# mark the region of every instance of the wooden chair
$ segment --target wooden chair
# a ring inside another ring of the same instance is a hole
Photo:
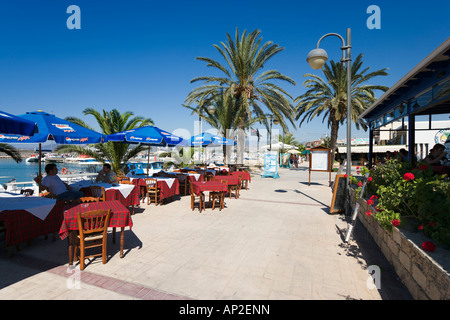
[[[232,192],[233,191],[234,191],[235,197],[237,200],[239,197],[239,192],[241,188],[241,179],[242,178],[238,177],[238,184],[236,185],[229,185],[229,191],[230,195],[229,196],[231,200]]]
[[[127,180],[123,180],[118,183],[120,184],[125,184],[132,185],[133,183],[131,181]]]
[[[212,201],[212,210],[214,210],[215,206],[215,204],[216,198],[219,202],[219,211],[221,211],[224,207],[224,198],[225,192],[221,192],[211,191],[209,194],[209,200],[210,204]],[[221,184],[222,183],[228,184],[226,180],[220,180]],[[214,180],[217,181],[219,181],[219,179]]]
[[[83,203],[95,202],[99,202],[99,198],[95,197],[84,197],[80,198],[80,201]]]
[[[177,172],[176,176],[178,180],[180,187],[184,194],[185,195],[189,194],[188,193],[189,185],[189,176],[184,174],[178,174]]]
[[[95,210],[77,214],[78,232],[75,241],[74,257],[77,258],[78,250],[79,252],[80,270],[83,270],[85,266],[84,261],[86,258],[90,258],[100,256],[102,257],[102,263],[106,265],[107,259],[107,231],[111,215],[111,210]],[[86,250],[91,248],[101,247],[101,254],[96,254],[86,255]]]
[[[119,184],[129,182],[131,182],[130,177],[123,176],[119,176],[118,178],[117,176],[117,180]]]
[[[147,178],[143,179],[145,180],[147,192],[147,204],[149,205],[152,201],[151,197],[153,197],[153,198],[155,205],[158,205],[159,199],[159,191],[157,183],[157,180],[152,178]]]
[[[203,192],[199,192],[201,193],[198,195],[195,194],[193,190],[193,185],[191,184],[189,184],[190,188],[191,200],[191,209],[193,212],[195,204],[195,200],[198,196],[199,200],[199,211],[205,210],[205,196]]]
[[[91,186],[89,187],[91,195],[96,198],[98,198],[98,201],[106,201],[106,194],[105,189],[104,187],[96,186]]]

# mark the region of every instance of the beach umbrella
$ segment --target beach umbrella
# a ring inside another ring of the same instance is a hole
[[[59,118],[52,114],[47,113],[39,109],[38,111],[28,112],[22,115],[17,116],[21,118],[36,123],[39,131],[32,136],[22,135],[0,135],[0,142],[17,143],[35,143],[39,144],[39,176],[41,173],[41,144],[51,140],[58,144],[93,144],[103,142],[105,141],[106,136],[102,134],[63,119]]]
[[[291,149],[286,152],[294,154],[299,154],[300,152],[300,151],[295,149]]]
[[[203,147],[212,146],[232,146],[236,145],[236,141],[219,136],[204,132],[198,135],[192,136],[190,140],[189,139],[189,144],[192,146],[199,146]]]
[[[125,131],[111,134],[107,136],[108,142],[119,142],[133,144],[145,144],[149,145],[148,153],[147,174],[148,176],[149,167],[150,145],[159,146],[185,146],[188,144],[186,140],[169,132],[154,126],[146,126],[142,127]]]
[[[0,133],[7,134],[11,134],[29,136],[33,136],[38,130],[36,122],[30,121],[20,117],[1,111],[0,112]]]
[[[140,143],[145,144],[159,146],[173,146],[184,145],[187,143],[181,137],[174,135],[169,132],[154,126],[146,126],[142,127],[125,131],[111,134],[106,137],[109,142],[124,142],[132,144],[136,144]]]
[[[298,147],[291,145],[280,142],[276,142],[278,143],[272,143],[272,145],[265,145],[261,147],[264,151],[265,149],[269,150],[271,148],[272,151],[277,151],[283,149],[294,149]]]
[[[236,145],[236,141],[208,133],[201,133],[201,134],[194,136],[191,137],[190,141],[189,141],[191,146],[206,146],[213,145],[217,146],[226,145]]]
[[[310,154],[311,152],[309,150],[305,150],[300,153],[302,154]]]

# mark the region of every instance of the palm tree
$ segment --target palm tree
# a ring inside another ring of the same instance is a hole
[[[308,122],[323,114],[323,122],[327,121],[328,127],[331,128],[331,142],[332,160],[334,157],[339,127],[347,118],[347,68],[342,63],[338,62],[330,61],[330,65],[326,64],[323,68],[323,72],[325,76],[325,80],[313,74],[305,74],[304,77],[311,77],[304,82],[304,86],[308,89],[306,93],[296,98],[293,102],[298,102],[296,107],[297,109],[296,120],[302,117],[300,125],[306,120]],[[351,118],[358,129],[362,128],[367,131],[367,125],[364,120],[357,118],[361,113],[376,100],[374,92],[376,90],[386,91],[389,87],[378,85],[363,84],[377,76],[383,76],[387,75],[386,68],[372,72],[367,73],[370,67],[360,70],[362,66],[362,54],[359,54],[351,66],[351,79],[352,111]]]
[[[261,45],[260,30],[255,30],[248,35],[246,29],[240,37],[237,27],[234,41],[227,32],[227,43],[221,42],[221,46],[214,45],[222,57],[226,61],[226,65],[222,65],[219,61],[204,57],[198,57],[197,59],[206,62],[208,67],[213,67],[223,76],[206,76],[194,78],[191,82],[203,81],[203,85],[191,91],[186,99],[185,103],[189,105],[196,103],[203,105],[204,101],[209,97],[217,95],[222,90],[234,99],[238,109],[236,117],[238,122],[238,162],[243,163],[243,154],[245,146],[244,130],[251,111],[255,117],[264,117],[264,111],[260,105],[266,106],[279,122],[283,129],[288,130],[284,118],[287,118],[295,128],[293,116],[294,109],[288,98],[292,99],[288,93],[273,81],[282,81],[295,85],[295,81],[275,70],[262,71],[263,67],[275,55],[285,49],[270,41]]]
[[[62,145],[55,149],[59,152],[74,152],[80,154],[86,154],[102,162],[109,161],[113,171],[120,175],[121,167],[131,158],[135,156],[140,152],[147,148],[140,144],[133,147],[126,143],[108,142],[94,145],[94,148],[86,148],[82,146],[68,145]],[[93,115],[96,119],[99,126],[103,134],[107,135],[148,125],[154,125],[151,119],[138,116],[133,117],[133,112],[120,113],[116,108],[108,112],[103,109],[103,114],[92,108],[88,108],[83,111],[83,115]],[[74,117],[68,117],[64,119],[93,130],[81,119]]]
[[[12,158],[17,162],[15,163],[20,163],[22,160],[21,154],[20,154],[19,150],[12,146],[8,144],[4,143],[0,143],[0,152],[3,153],[4,153]]]
[[[197,107],[193,107],[186,105],[182,105],[192,111],[192,114],[197,114],[211,126],[217,130],[219,134],[226,138],[234,140],[236,133],[241,121],[240,117],[238,117],[239,111],[239,106],[231,95],[227,94],[224,89],[207,98],[202,105],[199,103]],[[266,118],[256,117],[252,117],[252,112],[250,112],[245,120],[245,129],[248,129],[253,123],[257,122],[261,123],[266,121]],[[211,106],[211,105],[215,106],[216,111],[212,114],[208,113],[205,106]],[[229,163],[227,156],[227,146],[223,146],[223,152],[225,163]]]

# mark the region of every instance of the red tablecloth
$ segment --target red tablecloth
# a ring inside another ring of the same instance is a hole
[[[106,193],[106,199],[104,199],[108,201],[112,200],[116,200],[120,201],[123,205],[128,206],[132,206],[136,205],[136,206],[140,204],[140,200],[139,198],[140,192],[140,188],[135,186],[135,187],[126,198],[124,197],[120,191],[121,190],[115,189],[107,189],[105,193]],[[90,191],[89,187],[85,187],[79,190],[82,191],[85,193],[85,196],[93,196]]]
[[[232,174],[230,175],[240,176],[242,180],[249,180],[247,181],[251,182],[251,177],[249,172],[245,171],[234,171],[230,173]]]
[[[160,200],[162,201],[163,199],[171,197],[175,195],[179,195],[179,187],[180,185],[177,178],[175,177],[174,176],[174,181],[171,187],[169,188],[168,184],[163,180],[159,180],[157,181],[158,185],[158,189],[160,190]],[[144,179],[140,178],[138,179],[134,179],[132,182],[133,184],[146,188],[146,184]]]
[[[219,192],[226,192],[228,191],[228,187],[226,184],[222,183],[219,181],[201,181],[199,182],[191,182],[193,187],[193,190],[195,194],[200,194],[198,193],[206,191]]]
[[[217,176],[215,177],[215,181],[219,181],[220,182],[222,180],[226,180],[228,185],[238,185],[239,183],[239,177],[234,175],[225,175],[223,176]]]
[[[55,205],[53,208],[43,221],[25,210],[2,211],[0,214],[0,221],[4,221],[6,229],[5,243],[7,247],[22,243],[36,237],[56,232],[60,229],[61,224],[63,220],[64,205],[64,201],[56,201]]]
[[[120,201],[116,200],[112,200],[110,201],[103,201],[97,202],[83,203],[73,206],[69,209],[64,211],[64,218],[60,227],[59,231],[59,235],[61,239],[65,239],[68,235],[69,231],[78,230],[77,217],[77,213],[81,211],[81,213],[93,210],[104,210],[111,209],[111,215],[109,227],[132,227],[133,225],[131,215],[129,211]]]

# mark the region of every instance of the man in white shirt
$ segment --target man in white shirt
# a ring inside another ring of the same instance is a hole
[[[80,198],[84,196],[84,193],[80,191],[72,191],[69,186],[62,181],[57,174],[58,170],[56,164],[52,163],[46,165],[45,169],[47,176],[42,179],[41,185],[50,192],[50,195],[55,197],[58,200],[66,201],[67,200],[75,200]]]

